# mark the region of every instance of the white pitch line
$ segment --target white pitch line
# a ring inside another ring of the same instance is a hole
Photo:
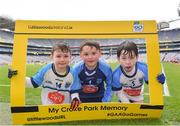
[[[169,90],[168,87],[167,82],[166,80],[165,83],[163,85],[164,96],[170,96]],[[161,63],[162,73],[165,75],[166,79],[167,80],[167,77],[166,77],[163,65]]]
[[[151,95],[149,93],[145,92],[144,95],[148,95],[146,96]],[[163,94],[163,96],[167,96],[168,95]],[[168,97],[170,97],[169,95]]]

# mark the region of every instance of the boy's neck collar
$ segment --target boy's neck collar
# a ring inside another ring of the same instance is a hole
[[[96,74],[97,69],[98,67],[98,63],[95,68],[89,69],[84,63],[84,71],[87,76],[94,76],[92,75]]]
[[[70,68],[69,66],[66,67],[66,71],[63,72],[65,73],[58,72],[56,69],[54,64],[52,64],[52,69],[55,74],[60,77],[64,77],[67,76],[68,72],[69,74]]]
[[[96,70],[99,64],[99,62],[97,62],[96,66],[92,68],[88,67],[85,63],[84,65],[85,69],[91,71],[92,71]]]
[[[96,70],[99,64],[99,62],[97,62],[96,66],[92,68],[88,67],[85,63],[84,66],[85,70],[92,71]]]
[[[135,68],[137,67],[134,66],[131,71],[128,72],[124,71],[128,76],[132,76],[135,72]]]

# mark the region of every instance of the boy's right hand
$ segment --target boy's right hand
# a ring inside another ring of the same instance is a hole
[[[11,79],[13,75],[17,75],[17,70],[8,69],[8,78]]]
[[[78,109],[78,105],[79,106],[81,102],[78,98],[74,98],[71,102],[71,104],[70,109],[75,110],[77,107]]]

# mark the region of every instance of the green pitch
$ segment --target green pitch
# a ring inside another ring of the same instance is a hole
[[[95,125],[180,125],[180,95],[179,91],[180,87],[180,65],[178,64],[167,63],[163,63],[164,68],[167,79],[168,86],[170,94],[170,96],[168,97],[164,97],[164,108],[161,119],[148,119],[142,120],[144,119],[138,120],[101,120],[81,121],[75,121],[71,122],[57,123],[60,125],[84,125],[88,124]],[[4,66],[0,66],[0,124],[9,124],[8,120],[7,120],[9,117],[9,113],[7,114],[5,113],[8,111],[2,110],[3,106],[5,103],[9,103],[10,95],[10,81],[7,77],[7,71],[8,67],[9,66],[5,65]],[[34,105],[41,104],[40,97],[40,88],[34,89],[29,88],[27,89],[26,90],[26,104],[30,105]],[[31,76],[35,74],[36,73],[38,69],[42,67],[42,65],[38,65],[30,64],[32,65],[27,65],[27,76]],[[111,64],[112,68],[114,69],[117,65],[118,64]],[[114,101],[118,100],[117,99],[114,95],[113,100]],[[145,99],[149,98],[148,97],[147,95]]]

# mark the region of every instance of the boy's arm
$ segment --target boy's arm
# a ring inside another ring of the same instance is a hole
[[[26,87],[29,88],[36,88],[40,86],[38,85],[34,82],[32,77],[28,77],[24,78],[26,79]]]
[[[127,97],[124,93],[123,90],[119,90],[118,92],[117,90],[117,94],[119,101],[119,102],[126,103],[130,103],[129,99]]]
[[[130,102],[126,95],[125,95],[123,90],[121,89],[123,88],[114,88],[112,89],[117,96],[119,101],[119,102],[126,103],[130,103]]]
[[[144,74],[144,79],[147,84],[148,84],[148,68],[147,64],[142,64],[144,65],[140,66],[140,69],[142,69]],[[162,73],[160,74],[158,74],[157,77],[158,78],[156,78],[159,83],[164,84],[166,79],[165,75]]]
[[[26,84],[28,87],[32,87],[33,86],[35,88],[40,87],[38,86],[42,85],[42,82],[43,84],[45,74],[49,71],[48,70],[52,69],[53,65],[54,64],[48,64],[44,66],[39,70],[38,71],[35,75],[29,78],[27,76],[26,80]],[[50,76],[49,74],[48,76]]]
[[[27,77],[25,79],[26,87],[29,88],[35,88],[39,86],[35,84],[35,81],[33,84],[32,79],[33,78]],[[17,70],[8,69],[8,78],[11,79],[12,77],[13,76],[18,74]]]
[[[26,78],[26,87],[31,88],[33,88],[34,87],[31,81],[30,77],[26,77],[25,80]]]
[[[147,64],[144,63],[140,63],[140,65],[138,65],[138,68],[142,70],[144,75],[144,80],[147,85],[149,81],[148,80],[148,68]]]
[[[165,76],[162,72],[161,74],[158,74],[156,79],[157,79],[158,82],[162,84],[166,83],[165,82],[166,77]],[[143,68],[142,68],[145,76],[144,77],[145,82],[148,83],[148,69],[147,65],[144,65]]]
[[[73,77],[73,81],[70,89],[71,99],[71,104],[70,108],[73,110],[74,110],[79,106],[81,102],[79,96],[79,94],[81,87],[80,81],[78,75],[79,71],[78,73],[78,67],[77,69],[75,68],[71,70]]]
[[[81,85],[80,80],[78,74],[79,76],[79,67],[74,67],[71,69],[71,73],[73,77],[73,81],[71,86],[70,89],[71,99],[78,98],[79,100],[79,93],[81,89]]]
[[[106,74],[105,72],[106,76],[106,89],[104,93],[104,97],[102,98],[102,102],[110,102],[112,97],[112,71],[110,67],[107,72]]]
[[[112,90],[117,94],[118,98],[118,99],[120,102],[124,102],[129,103],[129,100],[125,95],[122,89],[122,84],[120,82],[120,77],[121,73],[119,68],[118,68],[113,72],[112,79]]]

